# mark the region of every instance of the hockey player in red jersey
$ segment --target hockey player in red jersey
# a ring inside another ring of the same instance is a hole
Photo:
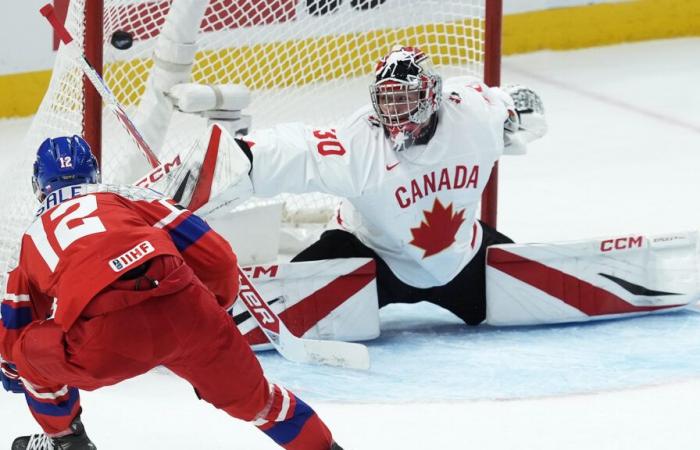
[[[327,427],[308,405],[281,386],[268,383],[256,358],[225,310],[233,303],[239,287],[235,256],[228,243],[199,217],[149,189],[101,184],[97,163],[85,141],[76,136],[47,139],[38,149],[33,181],[41,206],[35,219],[22,238],[16,267],[10,271],[1,309],[0,346],[3,385],[7,390],[24,393],[29,407],[44,433],[19,437],[12,443],[12,450],[33,449],[83,450],[96,448],[86,434],[82,421],[78,389],[92,390],[138,376],[161,364],[191,383],[199,397],[237,418],[251,422],[282,447],[291,450],[338,450]]]

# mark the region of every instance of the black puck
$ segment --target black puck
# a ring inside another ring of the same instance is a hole
[[[112,34],[110,42],[114,48],[121,50],[127,50],[132,46],[133,42],[133,35],[126,31],[121,30],[117,30]]]

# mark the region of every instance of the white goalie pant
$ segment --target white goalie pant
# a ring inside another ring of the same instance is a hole
[[[262,296],[295,336],[313,339],[353,341],[371,340],[380,335],[375,265],[371,258],[347,258],[341,259],[249,266],[243,268]],[[242,304],[237,301],[230,311],[241,332],[255,350],[263,350],[272,348],[264,334]]]
[[[487,254],[486,281],[487,312],[486,323],[493,325],[530,325],[588,321],[670,311],[694,305],[700,298],[700,250],[697,231],[654,236],[637,235],[563,243],[543,244],[509,244],[490,247]]]

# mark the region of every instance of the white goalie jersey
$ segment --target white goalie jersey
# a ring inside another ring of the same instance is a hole
[[[353,233],[385,261],[398,278],[410,285],[422,288],[445,284],[465,267],[481,244],[481,228],[476,219],[477,207],[494,165],[504,149],[504,123],[513,107],[510,97],[499,89],[487,87],[474,78],[460,77],[447,80],[444,86],[444,101],[438,112],[437,129],[427,145],[416,144],[401,152],[395,151],[370,107],[360,110],[344,125],[330,129],[316,129],[300,124],[287,124],[253,133],[246,138],[253,156],[251,179],[256,196],[271,196],[283,192],[298,193],[318,191],[345,197],[333,221],[335,226]]]

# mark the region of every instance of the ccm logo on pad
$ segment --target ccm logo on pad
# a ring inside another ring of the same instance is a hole
[[[635,237],[625,237],[613,239],[608,239],[601,242],[600,249],[601,252],[609,252],[615,250],[622,250],[634,248],[641,248],[643,245],[643,236],[637,236]]]
[[[127,268],[137,262],[141,260],[147,255],[154,252],[154,248],[149,241],[144,241],[109,262],[109,264],[113,271],[119,272]]]

